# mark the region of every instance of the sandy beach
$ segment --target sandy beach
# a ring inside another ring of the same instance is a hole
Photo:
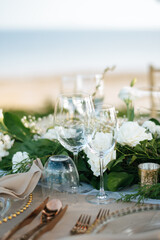
[[[54,76],[45,76],[13,78],[0,78],[0,108],[7,110],[9,109],[22,110],[29,110],[38,112],[44,110],[47,103],[55,103],[56,98],[61,91],[61,81],[62,75]],[[119,74],[113,73],[107,73],[104,82],[104,94],[106,103],[110,103],[114,105],[118,108],[124,106],[124,103],[119,99],[118,94],[121,88],[125,86],[129,86],[132,79],[136,77],[137,79],[136,87],[147,87],[149,83],[147,74],[137,73],[123,73]]]

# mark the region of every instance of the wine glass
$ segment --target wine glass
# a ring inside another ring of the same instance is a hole
[[[116,143],[117,127],[117,120],[115,108],[111,106],[102,106],[102,108],[97,112],[96,113],[94,120],[91,127],[93,130],[93,135],[92,135],[90,140],[87,145],[89,151],[98,156],[99,160],[100,183],[100,187],[99,192],[96,196],[87,196],[86,200],[91,203],[98,204],[107,204],[111,202],[111,201],[106,194],[104,188],[104,182],[103,173],[106,169],[106,166],[104,166],[104,158],[108,156],[113,152]]]
[[[61,79],[61,93],[71,93],[75,92],[76,94],[76,76],[74,75],[66,75],[68,76],[63,76]],[[77,92],[79,92],[83,91],[81,90],[79,91]]]
[[[93,133],[89,131],[89,129],[91,116],[94,112],[94,108],[91,96],[87,94],[83,93],[78,93],[76,94],[61,94],[58,98],[56,102],[55,110],[54,115],[55,125],[55,129],[58,135],[58,139],[61,144],[67,149],[72,152],[74,157],[74,161],[77,167],[78,161],[78,153],[86,146],[88,137]],[[86,139],[86,135],[87,133],[87,137]]]
[[[83,88],[84,90],[84,85],[86,90],[91,96],[92,94],[93,104],[94,102],[95,111],[99,110],[97,108],[97,107],[101,107],[102,103],[103,105],[104,95],[104,86],[103,75],[101,74],[91,74],[87,75],[77,75],[76,82],[76,91],[82,91]]]

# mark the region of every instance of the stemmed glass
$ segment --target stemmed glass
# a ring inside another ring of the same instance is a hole
[[[99,110],[97,108],[97,107],[101,107],[102,103],[103,105],[104,95],[104,86],[103,75],[101,74],[94,74],[96,75],[90,74],[92,75],[77,75],[76,80],[76,90],[78,91],[82,91],[83,88],[84,90],[84,85],[86,90],[91,96],[92,94],[93,104],[94,102],[95,111]]]
[[[54,115],[55,125],[55,129],[58,135],[58,139],[61,144],[67,149],[72,152],[73,152],[74,157],[74,161],[77,167],[78,161],[78,154],[86,145],[89,138],[89,137],[92,133],[90,130],[90,124],[91,116],[94,112],[94,108],[91,96],[87,94],[83,93],[78,93],[76,94],[61,94],[58,98],[56,102],[55,110]]]
[[[92,123],[93,134],[90,141],[88,141],[88,150],[89,150],[93,153],[99,157],[100,175],[100,186],[99,193],[95,196],[87,196],[86,200],[91,203],[98,204],[107,204],[111,202],[109,198],[106,194],[104,188],[104,182],[103,173],[106,169],[106,166],[104,166],[104,158],[108,156],[108,154],[112,153],[114,149],[116,143],[117,127],[117,120],[115,108],[111,106],[104,106],[97,112],[96,113],[94,120]]]

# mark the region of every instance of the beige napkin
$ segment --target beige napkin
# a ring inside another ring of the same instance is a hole
[[[28,172],[22,173],[13,174],[5,176],[4,175],[1,179],[0,177],[0,194],[13,196],[14,198],[23,199],[27,196],[33,191],[37,184],[42,174],[43,167],[41,162],[40,159],[36,159],[35,161],[34,159],[32,166]]]

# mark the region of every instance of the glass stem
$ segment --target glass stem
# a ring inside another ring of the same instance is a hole
[[[99,158],[100,170],[100,188],[98,196],[101,197],[105,196],[104,185],[103,169],[103,157],[101,157]]]
[[[78,152],[73,152],[74,160],[74,164],[75,162],[76,167],[78,167]]]

